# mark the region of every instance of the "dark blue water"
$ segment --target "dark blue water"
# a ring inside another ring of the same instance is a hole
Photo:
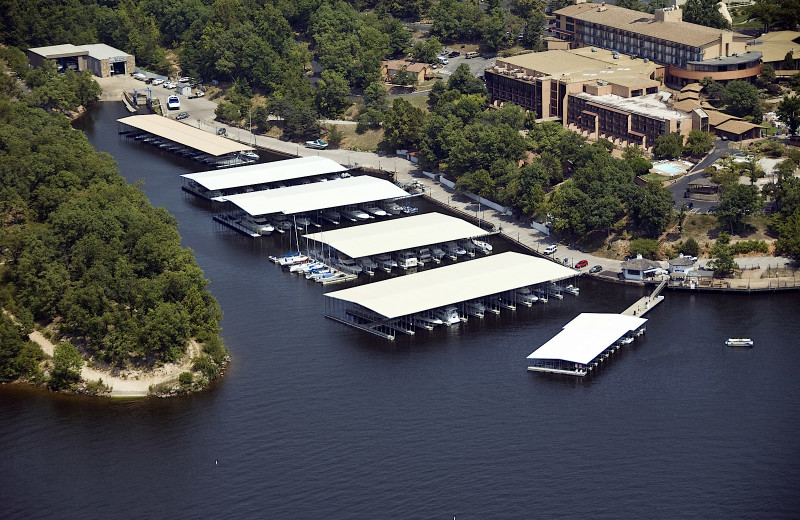
[[[155,205],[166,206],[178,219],[185,246],[192,247],[224,312],[224,337],[234,361],[219,386],[202,394],[178,399],[115,401],[56,395],[20,387],[0,388],[0,518],[227,518],[332,519],[391,518],[407,519],[604,518],[796,518],[800,492],[798,469],[800,414],[798,294],[750,296],[667,293],[665,302],[649,315],[648,332],[585,381],[527,373],[525,357],[581,311],[619,312],[643,293],[638,289],[581,281],[581,295],[496,317],[389,342],[323,319],[323,289],[279,270],[265,259],[280,248],[280,240],[266,240],[262,246],[215,229],[208,210],[181,193],[178,174],[203,169],[167,153],[117,139],[114,119],[125,115],[114,105],[103,105],[84,121],[85,130],[96,147],[114,155],[128,181],[144,180],[144,189]],[[750,335],[757,345],[751,350],[725,348],[725,337]]]

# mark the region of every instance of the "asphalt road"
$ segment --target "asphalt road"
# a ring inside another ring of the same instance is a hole
[[[719,204],[713,201],[696,200],[686,196],[689,183],[703,175],[703,170],[724,155],[731,153],[727,140],[722,140],[717,138],[714,143],[714,148],[710,153],[693,168],[692,172],[682,177],[668,188],[672,194],[674,206],[679,209],[682,204],[692,204],[692,211],[696,213],[707,213],[710,208]]]

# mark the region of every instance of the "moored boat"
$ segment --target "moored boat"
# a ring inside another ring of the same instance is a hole
[[[752,347],[754,343],[752,339],[748,338],[728,338],[725,342],[727,346],[748,347]]]

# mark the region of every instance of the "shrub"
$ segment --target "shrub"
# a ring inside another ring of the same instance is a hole
[[[734,254],[746,254],[751,252],[768,253],[769,248],[765,241],[761,240],[747,240],[734,243],[730,245],[731,252]]]
[[[214,362],[210,356],[206,354],[202,354],[202,355],[194,359],[192,367],[193,371],[199,371],[209,380],[214,380],[219,374],[219,366]]]
[[[194,380],[193,374],[190,372],[181,372],[178,379],[180,384],[183,386],[191,386]]]
[[[687,256],[698,256],[700,250],[699,245],[695,239],[690,237],[680,247],[679,252]]]
[[[656,239],[641,239],[635,239],[631,241],[629,249],[632,255],[641,255],[644,257],[654,259],[658,253],[659,243]]]

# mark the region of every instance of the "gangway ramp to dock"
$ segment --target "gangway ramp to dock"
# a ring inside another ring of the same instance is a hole
[[[488,234],[485,230],[459,218],[435,212],[410,216],[399,219],[388,220],[341,229],[304,235],[304,238],[323,244],[351,258],[359,258],[408,249],[412,249],[440,243],[478,237]]]
[[[641,316],[653,309],[657,305],[663,301],[664,297],[660,295],[661,292],[667,284],[667,280],[664,280],[656,287],[650,295],[641,298],[627,309],[622,312],[623,315],[632,316]]]
[[[268,185],[330,175],[339,175],[348,171],[348,168],[328,158],[317,156],[308,156],[299,158],[227,168],[222,170],[218,169],[180,175],[184,180],[184,190],[200,196],[207,197],[209,193],[219,192],[223,195],[227,195],[229,191],[239,190],[249,187],[261,185]],[[198,185],[195,189],[190,189],[195,186],[191,183]]]
[[[362,204],[367,202],[408,197],[408,193],[389,181],[368,176],[358,176],[333,180],[326,182],[320,182],[218,197],[212,199],[217,202],[229,202],[252,216],[279,214],[291,215],[343,206]]]
[[[374,324],[408,322],[413,326],[413,316],[418,313],[454,305],[459,305],[480,298],[513,293],[518,288],[550,283],[574,277],[577,273],[572,269],[547,260],[513,252],[507,252],[461,263],[346,289],[325,294],[326,317],[367,331],[371,324],[353,320],[352,316],[374,316]]]
[[[625,345],[631,343],[635,337],[643,333],[647,319],[620,314],[608,313],[582,313],[563,327],[562,331],[528,356],[528,371],[544,372],[583,377],[599,366],[599,364]]]

